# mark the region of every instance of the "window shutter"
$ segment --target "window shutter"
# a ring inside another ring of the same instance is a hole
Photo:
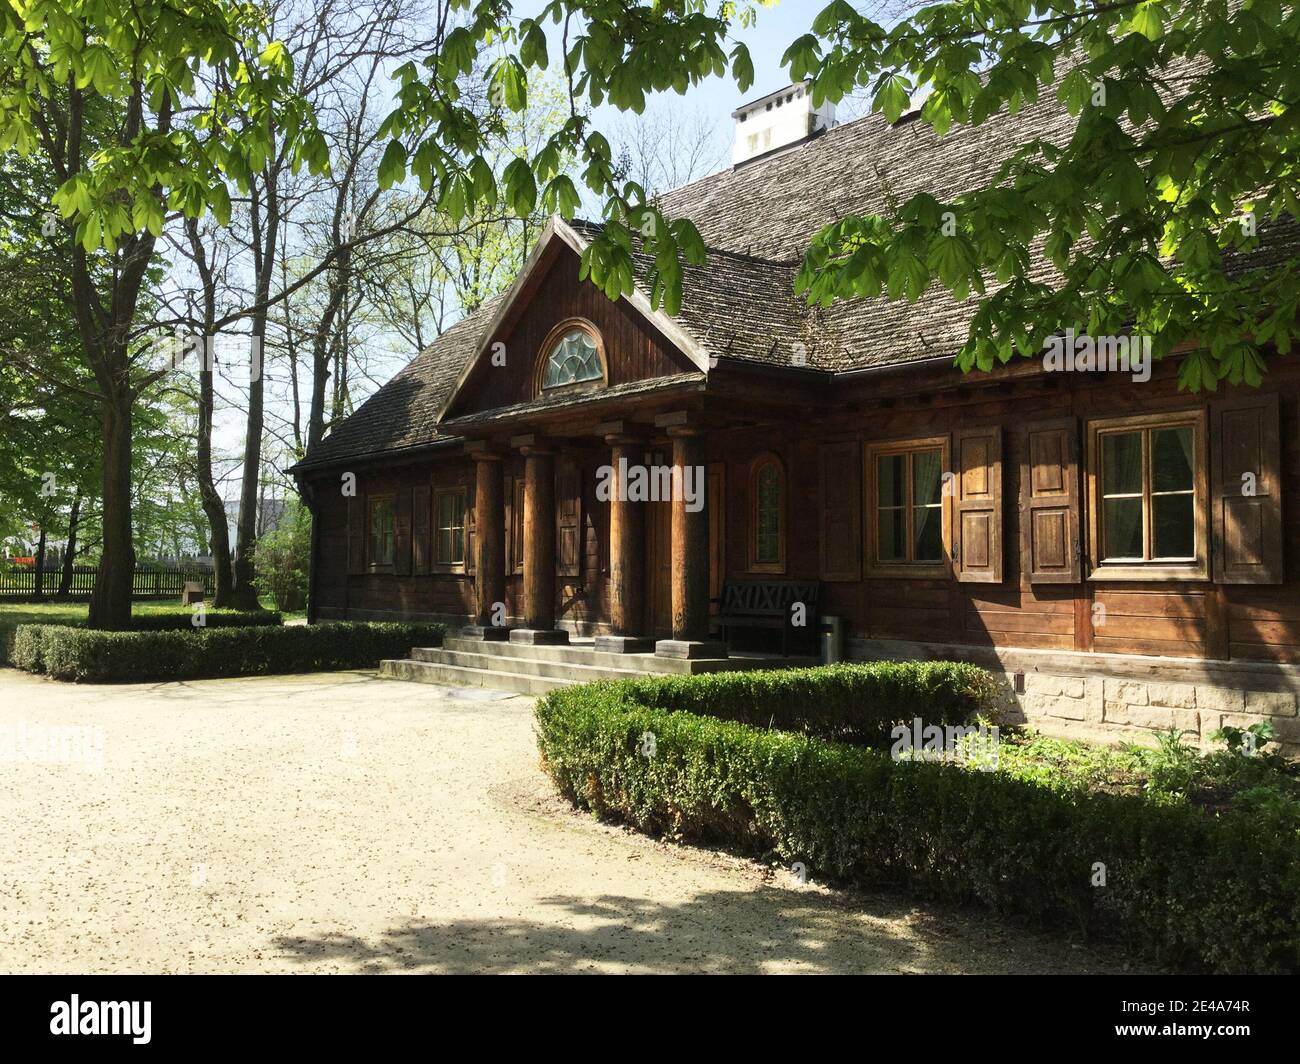
[[[954,459],[956,478],[954,486],[954,517],[956,580],[964,582],[1001,583],[1003,579],[1002,439],[1000,426],[958,430],[954,435]]]
[[[1075,583],[1081,581],[1081,555],[1079,535],[1079,479],[1076,419],[1068,418],[1026,425],[1022,434],[1020,492],[1022,580],[1032,583]]]
[[[431,572],[432,545],[431,540],[431,490],[429,485],[414,487],[412,494],[412,550],[413,572],[417,575],[425,575]]]
[[[1283,564],[1278,395],[1262,394],[1211,402],[1211,486],[1213,554],[1213,579],[1220,583],[1248,583],[1277,584],[1283,581]]]
[[[411,570],[412,494],[410,490],[398,490],[394,497],[394,575],[409,575]]]
[[[347,570],[349,574],[364,574],[367,568],[366,549],[366,500],[364,496],[353,496],[348,499],[348,563]]]
[[[582,561],[581,510],[581,474],[578,466],[569,460],[557,464],[556,483],[557,557],[557,574],[566,577],[575,577],[581,574]]]
[[[845,443],[827,444],[819,447],[819,485],[821,520],[819,574],[822,581],[858,581],[861,577],[861,551],[860,546],[861,512],[860,467],[857,444],[851,441]]]

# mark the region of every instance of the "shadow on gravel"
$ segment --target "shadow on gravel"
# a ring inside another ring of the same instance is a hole
[[[514,917],[434,923],[416,919],[389,931],[376,941],[336,933],[312,938],[285,936],[273,942],[280,954],[308,966],[372,972],[531,973],[576,973],[609,969],[651,973],[803,971],[813,973],[932,972],[1041,973],[1118,971],[1120,963],[981,918],[976,912],[922,912],[902,902],[872,897],[850,907],[835,896],[768,886],[760,890],[704,893],[683,904],[662,905],[621,897],[543,899],[555,922],[532,922]]]

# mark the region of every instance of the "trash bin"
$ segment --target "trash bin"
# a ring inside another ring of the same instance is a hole
[[[843,618],[836,616],[822,616],[819,629],[822,663],[827,664],[843,661]]]

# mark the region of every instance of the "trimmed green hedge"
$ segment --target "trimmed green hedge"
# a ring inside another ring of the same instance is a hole
[[[761,727],[771,727],[859,745],[877,745],[888,742],[892,727],[923,715],[926,725],[966,724],[980,715],[993,716],[997,687],[989,673],[975,665],[947,662],[849,663],[802,669],[762,670],[664,677],[658,676],[622,681],[622,689],[630,700],[644,706],[697,713]]]
[[[228,609],[214,610],[208,609],[205,618],[207,628],[278,626],[283,624],[283,615],[276,611],[265,610],[247,611]],[[191,610],[185,606],[173,609],[137,613],[132,616],[130,631],[194,631]],[[0,665],[8,664],[20,667],[14,657],[14,644],[17,628],[22,623],[41,625],[39,620],[21,621],[17,624],[7,623],[4,617],[0,615]],[[84,620],[57,626],[86,628]]]
[[[56,679],[84,682],[140,682],[290,673],[376,667],[382,659],[406,657],[414,645],[440,645],[445,627],[439,624],[343,623],[313,626],[253,627],[148,632],[144,631],[109,632],[62,626],[19,625],[11,656],[14,666],[33,672],[43,672]]]
[[[204,616],[205,628],[256,627],[283,625],[283,616],[279,611],[265,610],[221,610],[207,609]],[[130,631],[190,631],[195,629],[192,620],[192,613],[188,610],[172,613],[147,613],[133,615],[130,627]]]
[[[1211,815],[1184,804],[1036,784],[1010,775],[919,761],[893,761],[886,752],[637,704],[626,685],[592,684],[558,690],[540,699],[536,710],[543,763],[563,794],[581,808],[653,834],[664,834],[793,862],[830,879],[958,903],[975,902],[1027,922],[1118,940],[1167,964],[1221,972],[1286,972],[1300,969],[1300,838],[1294,816],[1270,806]],[[1097,863],[1105,864],[1106,886],[1092,885]],[[645,733],[654,735],[652,757],[645,754]]]

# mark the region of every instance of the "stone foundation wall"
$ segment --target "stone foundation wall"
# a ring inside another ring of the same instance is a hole
[[[1049,734],[1095,739],[1140,741],[1151,739],[1155,733],[1178,727],[1186,741],[1208,746],[1210,735],[1223,726],[1245,727],[1264,720],[1272,724],[1276,739],[1290,756],[1300,756],[1300,719],[1295,692],[1246,690],[1192,683],[1165,683],[1136,679],[1023,673],[1023,693],[1015,693],[1015,677],[1004,677],[1011,719],[1019,718]]]
[[[1098,655],[949,646],[882,640],[851,640],[847,656],[855,660],[964,660],[987,667],[1003,685],[1003,717],[1010,723],[1026,723],[1049,735],[1109,743],[1135,741],[1151,745],[1157,732],[1180,729],[1186,742],[1209,747],[1209,736],[1222,726],[1245,727],[1265,720],[1273,725],[1274,739],[1288,756],[1300,758],[1300,668],[1265,664],[1207,662],[1122,655]]]

